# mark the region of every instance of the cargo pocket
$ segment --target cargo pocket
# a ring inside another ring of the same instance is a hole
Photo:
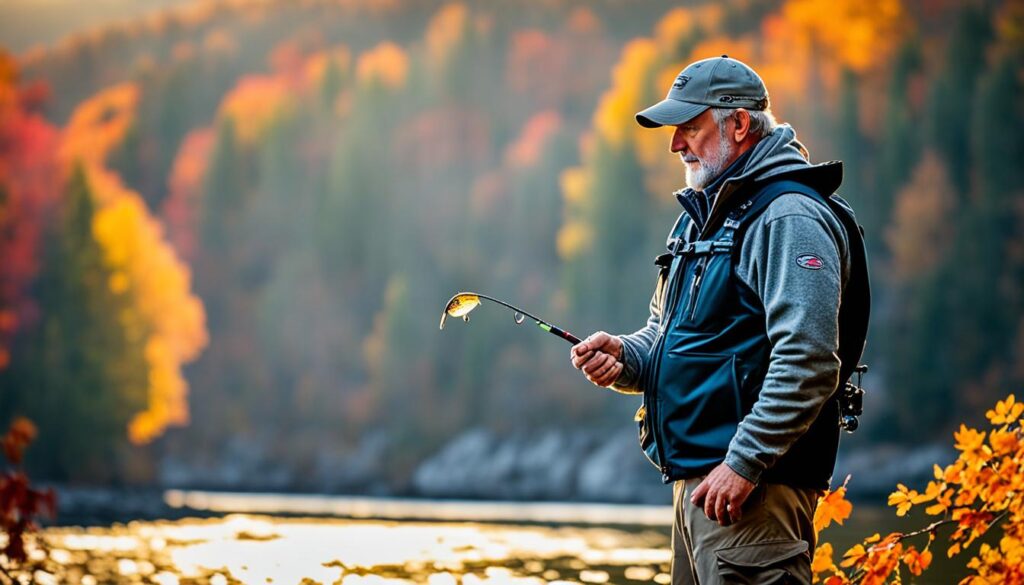
[[[731,584],[767,585],[809,585],[811,581],[809,550],[808,542],[801,540],[777,540],[724,548],[716,550],[717,564],[723,582]]]

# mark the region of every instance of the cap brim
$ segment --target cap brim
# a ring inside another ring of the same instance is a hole
[[[665,99],[660,102],[636,114],[636,120],[642,126],[648,128],[655,128],[668,125],[676,125],[686,122],[703,113],[710,106],[671,99]]]

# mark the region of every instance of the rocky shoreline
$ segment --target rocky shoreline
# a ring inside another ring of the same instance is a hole
[[[159,484],[150,487],[113,489],[55,485],[59,495],[59,524],[97,525],[123,521],[203,515],[201,511],[169,506],[163,499],[166,489],[193,489],[239,492],[313,493],[332,495],[541,502],[546,501],[663,505],[671,503],[671,489],[661,483],[659,474],[637,449],[632,428],[610,432],[593,429],[524,431],[501,435],[479,427],[460,434],[416,467],[408,480],[399,485],[387,484],[377,464],[380,445],[368,440],[361,451],[336,459],[324,458],[312,473],[268,462],[257,452],[237,448],[226,454],[226,462],[193,467],[175,459],[163,462]],[[951,462],[956,453],[941,444],[914,448],[883,446],[843,449],[837,463],[834,484],[851,475],[848,491],[850,499],[883,503],[897,483],[923,487],[931,477],[933,465]]]

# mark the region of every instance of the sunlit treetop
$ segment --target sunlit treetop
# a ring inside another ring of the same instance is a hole
[[[432,66],[436,68],[443,68],[447,63],[453,50],[458,46],[462,39],[466,29],[469,16],[466,6],[461,3],[451,3],[440,9],[431,20],[427,27],[425,34],[425,41],[427,56]]]
[[[65,130],[63,142],[60,151],[60,158],[63,163],[69,165],[78,160],[92,164],[100,164],[105,161],[110,152],[123,141],[125,134],[134,122],[139,96],[139,89],[134,83],[122,83],[105,90],[81,104],[75,109]]]
[[[823,48],[839,63],[856,71],[863,72],[880,63],[885,63],[900,41],[906,38],[911,24],[899,0],[835,0],[825,3],[818,0],[789,0],[783,7],[782,14],[784,18],[795,25],[793,32],[809,37],[817,47]]]
[[[409,67],[409,59],[405,51],[395,43],[389,42],[384,42],[359,56],[356,68],[358,82],[369,85],[379,83],[385,87],[392,89],[397,89],[404,85],[406,81]]]
[[[254,76],[243,77],[220,104],[219,117],[230,117],[234,120],[238,141],[243,144],[255,144],[263,135],[288,100],[289,90],[284,80],[273,76]]]

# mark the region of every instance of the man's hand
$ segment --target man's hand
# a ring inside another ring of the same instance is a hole
[[[570,356],[574,367],[583,371],[587,378],[596,385],[604,387],[610,386],[620,375],[624,366],[621,361],[622,351],[622,341],[616,336],[610,335],[602,330],[591,335],[571,349]]]
[[[742,506],[756,485],[734,472],[725,463],[721,463],[709,473],[707,477],[700,483],[691,496],[691,502],[696,506],[702,506],[707,517],[723,526],[727,526],[740,520],[742,511]]]

